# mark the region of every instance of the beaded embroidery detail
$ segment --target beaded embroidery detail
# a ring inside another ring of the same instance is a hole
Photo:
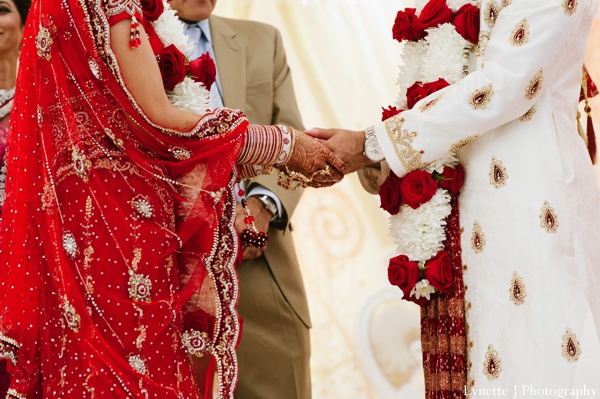
[[[79,331],[80,325],[80,317],[77,313],[75,309],[69,302],[66,297],[64,297],[62,307],[63,311],[63,315],[67,324],[70,329],[76,333],[80,332]]]
[[[491,37],[491,33],[487,31],[481,31],[479,35],[479,39],[475,50],[476,52],[476,56],[478,57],[482,57],[485,53],[485,51],[487,48],[488,43]]]
[[[539,71],[533,78],[528,85],[526,89],[525,97],[530,100],[531,100],[536,97],[542,88],[543,80],[543,69],[540,69]]]
[[[562,4],[565,14],[569,15],[570,16],[574,14],[577,10],[578,5],[578,1],[576,0],[564,0]]]
[[[75,258],[78,254],[78,246],[75,238],[73,234],[69,232],[65,232],[63,235],[62,240],[62,244],[63,248],[70,258]]]
[[[135,197],[132,201],[132,206],[135,211],[141,216],[147,219],[153,218],[154,213],[154,209],[152,205],[147,198],[140,194]]]
[[[496,189],[505,186],[506,182],[509,177],[504,166],[503,166],[502,162],[494,157],[492,157],[492,162],[490,166],[490,173],[489,171],[490,182]]]
[[[173,147],[168,150],[171,153],[175,159],[182,161],[189,160],[192,156],[192,152],[188,150],[180,147]]]
[[[73,167],[77,176],[81,178],[85,182],[87,183],[89,178],[89,172],[91,168],[92,164],[90,160],[88,160],[84,153],[75,147],[72,152]]]
[[[51,60],[51,47],[53,43],[53,40],[49,29],[41,25],[40,25],[36,40],[36,44],[37,52],[38,56],[47,60]]]
[[[151,295],[152,283],[148,276],[145,276],[140,274],[136,274],[132,271],[130,271],[130,276],[128,284],[129,287],[128,290],[129,295],[133,301],[138,302],[151,302]]]
[[[100,80],[102,77],[101,73],[100,68],[96,62],[91,57],[88,62],[90,69],[95,78]]]
[[[524,115],[519,118],[520,121],[522,122],[531,121],[535,112],[536,112],[535,107],[533,107],[527,111]]]
[[[14,340],[8,337],[1,333],[0,334],[0,359],[9,359],[14,367],[17,363],[19,344]]]
[[[541,212],[540,217],[541,227],[545,229],[549,233],[556,233],[559,226],[558,218],[555,212],[553,207],[546,201],[543,206]]]
[[[140,374],[145,375],[147,374],[147,368],[146,364],[144,360],[141,356],[137,355],[130,355],[128,358],[128,362],[131,368]]]
[[[494,28],[500,9],[498,5],[495,0],[490,0],[487,4],[487,5],[484,11],[484,19],[487,24],[490,28]]]
[[[479,137],[479,135],[473,135],[475,136],[470,136],[466,138],[462,139],[455,143],[450,147],[449,152],[455,152],[473,141]]]
[[[582,352],[581,350],[579,341],[577,341],[575,333],[574,335],[568,327],[564,336],[563,337],[563,342],[561,346],[562,348],[562,356],[566,358],[569,363],[578,361],[578,359]]]
[[[512,32],[510,37],[511,45],[519,47],[528,42],[530,33],[530,27],[526,19],[523,19]]]
[[[414,139],[418,134],[415,132],[409,133],[407,129],[401,129],[404,122],[404,118],[391,118],[385,121],[385,124],[388,135],[394,147],[396,154],[406,171],[409,173],[424,166],[421,159],[421,153],[415,150],[412,146]]]
[[[494,349],[492,345],[488,345],[488,351],[485,356],[483,371],[484,375],[490,380],[498,379],[502,370],[501,365],[501,361],[498,356],[498,352]]]
[[[198,357],[202,357],[210,353],[210,342],[208,334],[206,332],[202,332],[195,330],[188,330],[183,333],[182,338],[182,343],[190,355]]]
[[[510,293],[510,299],[514,304],[518,306],[524,304],[526,296],[527,296],[525,284],[524,286],[522,279],[515,270],[513,273],[513,278],[511,281],[511,286],[509,291]]]
[[[136,13],[142,15],[142,9],[139,1],[135,0],[107,0],[106,4],[104,7],[107,17],[115,16],[124,12],[128,14],[133,17]]]
[[[443,93],[439,95],[439,96],[432,100],[426,103],[419,108],[420,112],[425,112],[429,110],[435,106],[441,99],[443,97],[444,93]]]
[[[493,83],[488,84],[488,85],[476,90],[471,95],[469,103],[473,109],[477,110],[478,109],[485,109],[487,105],[491,100],[491,98],[494,94],[493,89]]]
[[[480,226],[476,220],[474,223],[473,231],[471,239],[471,246],[476,255],[483,252],[485,244],[485,236]]]

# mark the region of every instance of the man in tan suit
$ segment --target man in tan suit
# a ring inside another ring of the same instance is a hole
[[[256,221],[257,228],[262,231],[268,230],[269,242],[265,252],[251,248],[244,249],[244,262],[238,269],[240,288],[239,313],[243,319],[242,337],[238,350],[240,377],[236,395],[237,399],[305,399],[311,397],[310,371],[309,366],[310,350],[309,329],[311,325],[305,290],[294,246],[290,221],[302,191],[289,192],[276,185],[276,174],[246,182],[248,205]],[[274,27],[251,21],[227,19],[211,15],[217,0],[174,0],[170,3],[186,26],[186,33],[196,44],[194,58],[207,51],[216,59],[218,78],[211,91],[212,105],[242,110],[253,124],[281,124],[304,130],[296,101],[290,72],[280,34]]]

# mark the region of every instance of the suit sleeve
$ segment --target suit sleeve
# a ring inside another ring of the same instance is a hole
[[[435,93],[422,100],[410,110],[375,126],[377,139],[392,170],[400,177],[459,148],[487,132],[535,111],[535,104],[561,69],[561,65],[572,61],[564,58],[564,51],[571,42],[586,39],[576,34],[580,24],[584,22],[593,10],[595,1],[589,0],[568,1],[558,0],[515,0],[500,12],[487,43],[479,41],[480,51],[485,50],[484,55],[476,60],[482,67],[455,84]],[[576,9],[569,8],[568,3],[574,4]]]
[[[287,60],[281,36],[279,31],[275,30],[274,40],[275,42],[273,58],[274,63],[273,74],[273,114],[271,124],[279,124],[289,126],[299,130],[304,130],[304,126],[301,118],[296,99],[292,80],[291,71],[287,63]],[[280,200],[287,215],[288,222],[290,220],[302,194],[302,188],[295,191],[288,191],[277,185],[277,173],[269,176],[263,176],[253,179],[251,184],[256,183],[263,186],[275,194]]]

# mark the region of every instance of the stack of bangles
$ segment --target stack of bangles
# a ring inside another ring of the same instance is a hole
[[[295,138],[293,129],[283,126],[278,126],[256,125],[251,124],[248,128],[243,148],[238,156],[237,163],[239,166],[240,178],[247,179],[263,175],[270,175],[273,171],[273,166],[278,166],[285,165],[289,160],[293,151],[294,142]]]

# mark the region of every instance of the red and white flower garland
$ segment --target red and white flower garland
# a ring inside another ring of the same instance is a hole
[[[444,250],[446,218],[451,214],[451,198],[459,193],[465,175],[454,153],[450,153],[444,158],[433,162],[424,169],[411,172],[400,180],[392,171],[380,189],[382,208],[390,213],[390,234],[396,244],[398,256],[391,259],[388,270],[388,277],[391,283],[398,286],[404,293],[404,299],[415,302],[423,307],[435,292],[450,293],[452,286],[452,267],[449,255]],[[394,38],[404,44],[400,72],[397,83],[400,88],[400,94],[394,105],[383,111],[383,120],[412,108],[417,102],[431,94],[461,80],[468,71],[470,53],[477,42],[479,34],[479,9],[472,0],[417,0],[417,7],[399,11],[393,29]]]

